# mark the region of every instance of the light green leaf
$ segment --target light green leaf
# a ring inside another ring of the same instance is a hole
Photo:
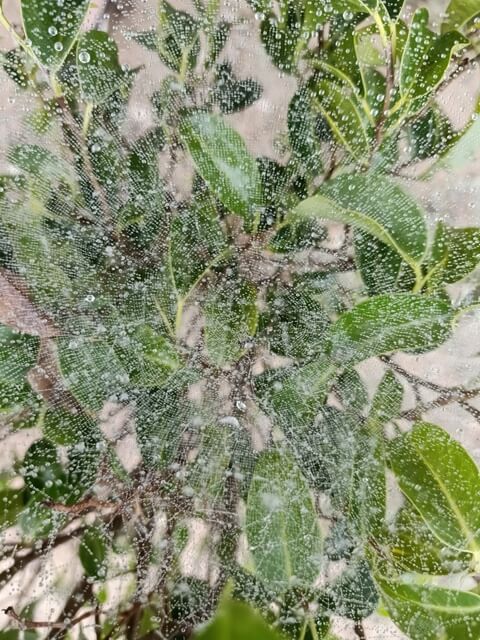
[[[119,64],[117,43],[104,31],[90,30],[81,36],[77,45],[77,63],[78,73],[82,95],[85,100],[97,104],[103,102],[126,81],[126,75]]]
[[[197,112],[185,118],[180,127],[180,131],[182,138],[189,150],[198,171],[213,192],[230,211],[243,217],[248,231],[251,229],[257,214],[256,207],[260,201],[261,187],[260,176],[256,162],[249,153],[244,142],[238,133],[226,124],[223,119],[218,116],[201,112]]]
[[[354,94],[348,95],[342,85],[326,80],[320,80],[317,84],[317,93],[314,100],[314,106],[326,120],[333,134],[337,140],[354,160],[360,162],[366,162],[370,149],[371,142],[358,100]]]
[[[41,63],[52,70],[58,69],[66,58],[77,37],[86,12],[89,5],[89,0],[65,0],[61,2],[46,0],[21,0],[22,18],[26,36],[31,42],[31,46],[36,56]]]
[[[318,575],[321,557],[322,540],[313,502],[307,483],[289,453],[269,452],[260,454],[250,487],[247,503],[246,523],[247,539],[255,564],[255,572],[262,581],[273,587],[285,587],[292,583],[311,584]]]
[[[471,593],[431,586],[421,586],[413,584],[408,584],[376,577],[377,582],[390,615],[396,624],[413,640],[463,640],[477,638],[480,633],[480,596]]]
[[[217,285],[209,294],[205,304],[205,343],[211,362],[220,367],[232,361],[239,359],[245,351],[245,343],[255,335],[258,319],[258,312],[256,304],[257,291],[251,284],[244,281],[234,280],[225,280]]]
[[[402,573],[409,572],[438,575],[446,575],[465,571],[469,569],[472,558],[471,554],[457,551],[444,545],[430,530],[421,516],[410,503],[400,509],[391,527],[386,543],[389,549],[389,555],[397,570]]]
[[[461,551],[469,551],[473,553],[478,564],[480,557],[480,505],[476,497],[480,491],[480,471],[463,447],[438,426],[426,423],[417,423],[410,432],[394,441],[390,453],[390,462],[402,491],[419,512],[431,530],[443,543]]]
[[[195,640],[247,640],[282,640],[283,636],[269,626],[257,612],[246,603],[231,601],[222,603],[214,619],[194,636]]]
[[[454,317],[454,312],[449,303],[442,299],[428,298],[413,294],[391,294],[371,298],[343,314],[332,326],[327,334],[328,352],[333,360],[342,366],[351,365],[371,357],[397,351],[420,353],[434,349],[441,344],[449,337]]]
[[[450,0],[446,10],[447,17],[445,21],[442,25],[442,33],[454,29],[462,29],[469,21],[480,13],[480,0]]]
[[[106,535],[105,531],[99,526],[94,525],[87,528],[81,540],[79,548],[79,558],[87,576],[96,580],[101,580],[106,578],[106,562],[108,549]]]

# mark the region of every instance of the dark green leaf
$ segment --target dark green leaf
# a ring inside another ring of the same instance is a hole
[[[180,127],[181,135],[191,154],[198,171],[213,192],[230,211],[243,217],[248,229],[252,228],[254,221],[257,216],[256,206],[259,202],[261,189],[259,172],[256,162],[250,155],[242,138],[219,117],[212,114],[197,112],[185,118]]]
[[[324,333],[328,323],[328,318],[322,306],[307,293],[302,291],[298,288],[288,288],[282,287],[274,290],[269,297],[270,314],[266,331],[270,346],[273,351],[283,356],[298,358],[310,358],[324,349]]]
[[[93,30],[82,35],[78,42],[77,49],[77,62],[81,91],[85,100],[98,104],[106,100],[125,80],[125,74],[119,63],[117,44],[106,32]]]
[[[428,423],[417,423],[409,433],[395,440],[391,447],[390,462],[403,492],[419,512],[432,532],[444,543],[460,551],[469,551],[473,553],[477,563],[480,556],[480,505],[476,497],[480,489],[480,474],[479,470],[464,448],[439,427]]]
[[[331,328],[327,337],[329,341],[329,352],[334,361],[341,365],[354,364],[373,356],[396,351],[420,353],[432,350],[444,342],[450,335],[454,314],[453,310],[446,300],[431,298],[425,298],[415,294],[393,294],[374,297],[358,305],[350,311],[343,314]]]
[[[200,50],[199,37],[199,26],[197,21],[188,13],[176,9],[164,0],[160,0],[158,14],[158,29],[156,42],[158,52],[162,61],[173,70],[182,74],[188,69],[194,68]]]
[[[21,334],[7,327],[0,325],[0,411],[7,411],[17,406],[21,406],[31,398],[32,393],[27,381],[27,372],[35,365],[39,346],[38,338]]]
[[[403,386],[392,371],[387,371],[380,382],[373,399],[372,404],[367,421],[367,428],[373,432],[378,432],[382,427],[393,419],[399,416],[402,406],[404,394],[404,390]]]
[[[334,377],[335,369],[328,359],[318,357],[314,362],[300,367],[293,366],[282,369],[268,371],[255,379],[255,389],[267,414],[282,427],[312,422],[319,409],[325,402],[327,391]]]
[[[287,117],[289,138],[290,144],[295,155],[305,168],[306,171],[314,175],[321,173],[323,164],[319,137],[317,131],[316,122],[317,118],[312,109],[312,104],[314,92],[309,86],[302,86],[294,95],[289,105]]]
[[[451,142],[455,139],[456,134],[449,119],[440,111],[438,107],[432,107],[425,115],[413,122],[410,128],[410,140],[412,148],[412,159],[419,160],[431,157],[441,153],[450,146]]]
[[[36,56],[42,64],[51,69],[58,69],[66,58],[77,37],[86,12],[89,5],[89,0],[65,0],[61,2],[52,2],[48,0],[21,0],[22,17],[26,37],[30,40],[32,48]]]
[[[335,603],[336,613],[341,616],[347,617],[353,620],[358,621],[367,617],[374,612],[377,606],[379,598],[377,588],[370,572],[368,564],[364,561],[361,561],[350,567],[343,573],[339,580],[334,583],[331,593]]]
[[[313,502],[307,483],[289,453],[271,452],[261,454],[256,466],[247,501],[246,526],[248,543],[255,563],[255,572],[267,585],[287,587],[292,581],[309,585],[317,577],[321,558],[322,540]]]
[[[468,40],[457,32],[451,31],[440,36],[437,35],[428,28],[429,15],[427,9],[423,8],[417,10],[413,18],[401,63],[399,86],[401,99],[407,106],[407,111],[416,112],[425,102],[424,97],[431,93],[442,80],[454,53],[468,44]]]
[[[209,66],[213,65],[222,51],[228,39],[232,27],[231,23],[220,21],[215,27],[213,31],[209,36],[209,51],[207,61],[207,65]]]
[[[25,484],[31,492],[42,500],[49,500],[57,501],[65,499],[67,490],[67,476],[59,460],[55,445],[47,440],[43,439],[35,442],[30,446],[26,453],[23,462]]]
[[[29,72],[26,65],[27,61],[25,53],[20,49],[13,49],[5,53],[0,53],[0,59],[2,67],[9,77],[22,89],[27,88],[29,80]]]
[[[193,412],[192,407],[186,396],[188,386],[196,380],[195,373],[180,370],[176,375],[166,386],[146,391],[140,392],[136,405],[136,433],[143,460],[148,467],[161,469],[166,467],[174,461],[177,455],[182,438],[189,425],[189,420]]]
[[[217,66],[216,73],[215,84],[212,96],[213,100],[219,107],[221,112],[225,114],[230,114],[244,109],[251,105],[260,98],[262,91],[262,86],[252,79],[248,78],[244,80],[240,80],[236,78],[232,70],[230,63],[225,62]]]
[[[105,531],[99,525],[88,527],[82,537],[79,548],[79,558],[87,576],[96,580],[100,580],[105,579],[107,567],[106,562],[108,549]]]
[[[335,385],[336,392],[340,399],[344,408],[346,411],[351,410],[356,413],[361,412],[368,402],[368,395],[364,384],[358,372],[354,369],[348,369],[339,377]]]

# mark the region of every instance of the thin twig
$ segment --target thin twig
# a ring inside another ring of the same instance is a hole
[[[88,617],[95,615],[96,610],[90,610],[67,622],[35,621],[18,616],[13,607],[10,606],[3,610],[3,613],[16,622],[24,629],[48,628],[51,629],[66,629],[74,626]]]

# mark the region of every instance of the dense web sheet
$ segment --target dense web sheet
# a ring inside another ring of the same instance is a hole
[[[358,0],[149,1],[5,0],[0,10],[2,75],[0,163],[0,478],[0,638],[25,638],[204,638],[346,638],[474,639],[480,636],[480,598],[476,591],[480,559],[479,456],[478,265],[480,261],[478,146],[479,136],[478,2],[435,3]]]

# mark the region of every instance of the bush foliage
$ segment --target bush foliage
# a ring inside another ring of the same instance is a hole
[[[80,567],[56,622],[38,622],[36,598],[13,600],[5,614],[29,631],[4,631],[4,638],[89,634],[94,622],[97,638],[300,639],[334,638],[329,626],[334,615],[351,619],[358,638],[366,638],[363,620],[376,610],[388,615],[409,638],[463,640],[480,637],[480,596],[477,588],[458,590],[437,577],[480,573],[480,471],[468,454],[444,429],[423,419],[431,408],[457,402],[478,419],[478,410],[469,403],[480,391],[472,386],[448,388],[419,378],[396,362],[395,353],[426,354],[447,342],[460,318],[478,305],[473,285],[460,299],[451,286],[470,277],[480,261],[480,228],[451,227],[437,216],[435,227],[408,190],[405,175],[418,179],[441,168],[453,170],[469,157],[479,135],[479,106],[463,130],[456,130],[438,103],[440,91],[477,63],[479,0],[452,0],[441,24],[432,24],[426,7],[404,14],[400,0],[249,0],[263,46],[279,75],[297,80],[277,158],[255,157],[228,117],[255,104],[264,90],[257,80],[238,76],[224,52],[234,26],[224,20],[218,0],[197,0],[191,13],[159,0],[157,28],[128,35],[156,57],[162,79],[151,98],[152,126],[139,137],[128,136],[129,106],[139,70],[120,64],[117,42],[106,31],[81,29],[89,0],[20,0],[23,27],[16,29],[0,11],[0,19],[17,45],[1,57],[4,73],[34,105],[25,119],[31,133],[8,151],[9,170],[0,177],[1,389],[2,428],[8,433],[27,428],[36,435],[32,445],[1,477],[0,499],[4,557],[11,560],[0,576],[5,586],[58,548],[68,549],[69,571]],[[197,540],[200,523],[207,529],[203,580],[185,569],[186,548]],[[370,358],[382,376],[375,391],[357,366]],[[117,447],[124,436],[138,448],[138,461],[129,465]],[[121,430],[112,434],[106,411],[124,412]],[[403,498],[387,490],[387,481],[398,486]]]

